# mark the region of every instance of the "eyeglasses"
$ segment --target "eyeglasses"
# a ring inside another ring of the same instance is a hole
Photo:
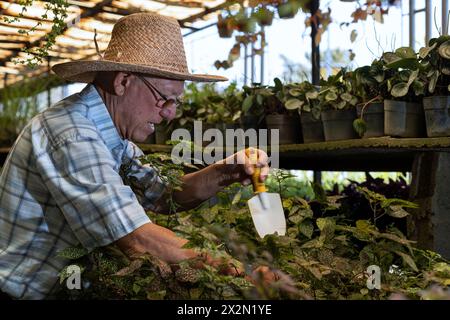
[[[153,92],[153,91],[157,93],[164,101],[163,105],[167,103],[168,102],[173,102],[176,107],[180,106],[183,102],[179,97],[175,98],[169,98],[165,95],[153,85],[146,79],[142,76],[141,75],[137,75],[137,77],[141,79],[148,88]],[[161,101],[161,99],[158,99],[155,94],[155,99],[156,97],[157,101]]]

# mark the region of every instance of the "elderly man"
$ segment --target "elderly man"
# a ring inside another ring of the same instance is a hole
[[[142,165],[136,158],[143,153],[132,142],[143,143],[154,131],[154,125],[174,117],[179,96],[183,93],[184,81],[221,81],[226,79],[218,76],[196,75],[188,72],[180,29],[176,20],[154,14],[132,14],[120,19],[114,27],[108,48],[99,60],[70,62],[54,66],[54,71],[66,80],[89,83],[81,92],[65,99],[38,115],[25,127],[13,147],[4,166],[0,179],[0,291],[14,298],[37,299],[51,297],[58,288],[58,273],[69,262],[57,256],[58,251],[67,247],[80,245],[89,250],[116,242],[123,251],[130,253],[148,252],[170,263],[174,263],[199,256],[195,250],[181,248],[187,241],[177,236],[171,231],[152,223],[146,214],[145,209],[165,213],[165,186],[151,167]],[[227,164],[220,162],[183,177],[183,191],[178,191],[172,196],[183,209],[193,208],[233,182],[249,183],[249,176],[254,170],[242,151],[232,157],[246,164]],[[140,183],[127,186],[119,174],[120,166],[126,164],[130,167],[129,174]],[[258,150],[262,181],[268,174],[267,155]],[[205,262],[213,265],[218,263],[208,258]]]

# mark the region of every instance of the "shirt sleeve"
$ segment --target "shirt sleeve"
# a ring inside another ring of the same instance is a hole
[[[44,156],[38,157],[38,164],[40,168],[46,185],[57,205],[61,210],[67,222],[82,245],[89,250],[112,243],[150,221],[143,208],[130,187],[124,184],[117,170],[117,164],[109,150],[100,137],[92,137],[76,135],[66,139],[50,152]]]
[[[147,164],[142,164],[139,158],[144,155],[141,149],[128,140],[128,144],[123,156],[122,160],[121,175],[126,184],[130,186],[135,193],[144,209],[149,210],[155,210],[155,204],[166,192],[167,186],[160,178],[154,168]]]

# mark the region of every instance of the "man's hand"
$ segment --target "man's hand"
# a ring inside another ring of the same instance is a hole
[[[183,190],[174,192],[174,199],[180,206],[180,210],[187,210],[195,207],[213,196],[227,186],[233,183],[238,182],[248,186],[251,182],[251,176],[254,172],[255,166],[261,168],[259,180],[262,182],[266,179],[269,173],[268,157],[266,153],[262,150],[250,148],[250,153],[257,153],[257,162],[252,164],[244,149],[232,155],[227,158],[196,172],[188,174],[183,177]],[[158,212],[166,213],[162,205]]]
[[[249,153],[252,155],[257,154],[257,163],[251,161],[249,156],[247,156],[245,149],[240,151],[225,159],[216,163],[218,165],[222,165],[222,172],[224,176],[224,180],[231,183],[236,182],[240,182],[245,185],[249,185],[251,182],[251,177],[255,170],[255,167],[261,168],[260,176],[259,178],[261,182],[264,182],[267,177],[269,173],[268,157],[266,153],[262,150],[253,148],[249,148]]]

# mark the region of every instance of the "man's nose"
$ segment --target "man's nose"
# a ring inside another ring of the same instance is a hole
[[[168,105],[163,107],[159,114],[160,114],[161,117],[169,121],[173,120],[175,118],[176,112],[176,108],[175,104],[171,103]]]

